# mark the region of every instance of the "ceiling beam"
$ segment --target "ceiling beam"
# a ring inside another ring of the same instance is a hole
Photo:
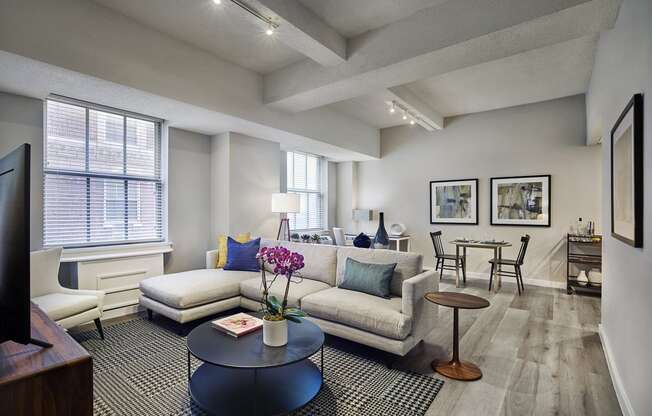
[[[274,22],[279,24],[276,35],[281,42],[303,54],[319,65],[328,66],[338,65],[346,61],[346,39],[311,11],[295,0],[251,0],[249,3],[260,11],[271,16]]]
[[[388,87],[388,92],[391,96],[393,100],[405,107],[411,112],[417,116],[416,122],[428,131],[440,130],[444,128],[444,117],[434,110],[420,99],[411,91],[406,86]]]
[[[527,51],[607,30],[613,26],[621,0],[556,0],[552,1],[530,0],[455,0],[426,9],[404,19],[349,40],[347,61],[332,67],[323,67],[307,60],[293,64],[264,76],[264,102],[276,108],[295,112],[314,108],[463,68],[503,58]]]

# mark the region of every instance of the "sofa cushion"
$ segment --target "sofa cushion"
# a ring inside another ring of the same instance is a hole
[[[328,245],[297,243],[285,241],[269,240],[261,240],[261,247],[267,247],[282,246],[294,252],[296,252],[304,256],[305,267],[299,271],[300,276],[308,279],[321,281],[335,287],[336,260],[337,258],[337,247]],[[270,265],[266,265],[266,270],[271,271]]]
[[[422,272],[423,266],[423,262],[422,255],[417,253],[398,252],[393,250],[375,249],[365,249],[350,247],[339,247],[337,251],[337,284],[339,285],[343,278],[346,264],[346,259],[351,258],[359,262],[368,263],[387,264],[396,263],[391,284],[391,294],[398,296],[402,296],[402,282]]]
[[[359,262],[351,258],[347,258],[345,272],[344,276],[339,286],[339,288],[357,291],[368,294],[385,298],[390,298],[390,291],[391,281],[396,264],[394,263],[385,265],[372,263],[365,263]]]
[[[320,281],[303,278],[293,278],[288,293],[288,306],[296,307],[300,307],[301,298],[313,293],[331,288],[328,284]],[[253,300],[260,301],[262,297],[262,282],[260,277],[244,281],[240,285],[240,289],[242,296]],[[286,279],[280,275],[268,293],[275,296],[281,301],[284,294]],[[269,281],[273,276],[268,274],[267,277]]]
[[[400,340],[407,338],[411,331],[412,323],[411,317],[401,314],[401,298],[397,297],[386,299],[354,291],[337,288],[332,288],[327,290],[318,292],[304,297],[301,302],[301,308],[310,316],[346,325],[390,338]]]
[[[30,299],[39,306],[51,319],[56,321],[61,319],[70,317],[90,310],[98,306],[98,297],[90,295],[80,295],[60,293],[52,293]]]
[[[221,269],[200,269],[189,271],[152,277],[140,282],[140,289],[145,296],[177,309],[189,308],[233,297],[240,294],[239,282],[259,276],[258,272],[237,271],[229,271]]]

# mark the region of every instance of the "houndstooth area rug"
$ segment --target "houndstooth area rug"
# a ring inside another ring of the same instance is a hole
[[[186,339],[143,318],[135,318],[105,327],[106,340],[100,340],[96,331],[90,330],[71,334],[93,355],[94,381],[94,415],[99,416],[128,415],[148,416],[171,415],[206,415],[190,400],[187,390]],[[324,350],[325,374],[325,383],[317,397],[309,404],[295,412],[293,416],[324,415],[354,415],[413,416],[424,415],[443,385],[443,381],[432,377],[389,369],[385,365],[327,346]],[[193,358],[193,372],[201,363]],[[318,354],[311,359],[319,360]]]

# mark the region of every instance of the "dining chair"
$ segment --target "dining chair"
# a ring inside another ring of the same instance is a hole
[[[102,315],[103,303],[105,295],[103,291],[91,290],[82,290],[66,288],[60,285],[58,277],[62,248],[57,248],[30,252],[30,299],[43,310],[57,324],[66,329],[89,322],[94,321],[101,339],[104,339],[104,333],[100,319]]]
[[[333,226],[332,231],[334,235],[334,239],[335,245],[340,246],[345,246],[346,244],[346,240],[344,230],[343,228],[334,227]]]
[[[444,269],[447,270],[457,271],[460,266],[462,270],[463,282],[466,283],[466,261],[465,256],[457,256],[453,254],[445,254],[441,239],[442,231],[436,231],[434,232],[430,232],[431,239],[434,247],[436,263],[435,271],[440,269],[440,281],[443,277],[443,273]],[[445,261],[452,261],[455,265],[447,265]]]
[[[490,260],[491,268],[489,286],[489,290],[491,290],[494,273],[501,276],[510,276],[516,278],[519,296],[524,291],[524,287],[521,267],[524,263],[524,259],[531,236],[526,235],[521,238],[521,245],[516,260],[502,258],[498,259],[495,258]],[[514,271],[504,270],[500,266],[510,266],[514,267]]]

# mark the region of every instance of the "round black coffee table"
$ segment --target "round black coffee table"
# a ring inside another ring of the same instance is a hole
[[[323,381],[323,352],[324,334],[318,326],[302,318],[302,323],[288,322],[288,345],[281,347],[268,347],[263,344],[262,329],[238,338],[231,337],[213,328],[209,322],[200,325],[191,331],[187,338],[189,393],[194,402],[211,415],[274,415],[288,413],[310,402],[320,391]],[[191,354],[204,363],[191,374],[190,359]],[[321,368],[316,367],[308,358],[321,350]]]

